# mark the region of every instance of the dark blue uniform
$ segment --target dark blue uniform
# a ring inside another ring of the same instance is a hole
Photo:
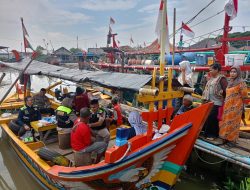
[[[41,118],[41,114],[37,109],[37,108],[27,106],[23,106],[20,110],[18,115],[18,119],[17,121],[19,125],[24,126],[25,123],[27,125],[30,126],[30,122],[40,120]]]

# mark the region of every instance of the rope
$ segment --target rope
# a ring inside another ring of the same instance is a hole
[[[190,26],[190,28],[194,27],[212,18],[213,18],[218,15],[224,12],[224,9],[219,12],[203,20],[199,22],[194,25]]]
[[[211,1],[203,8],[193,17],[186,22],[185,24],[189,24],[190,23],[200,14],[213,3],[217,0],[213,0]],[[175,32],[176,35],[179,31],[180,31],[182,27],[178,28]],[[173,32],[171,35],[168,36],[171,37],[173,36]]]
[[[128,147],[126,151],[122,157],[118,160],[114,163],[116,163],[119,162],[124,159],[127,155],[131,148],[131,144],[132,143],[128,142]]]
[[[207,164],[214,165],[219,164],[225,161],[227,160],[225,159],[215,162],[211,162],[207,161],[202,158],[201,157],[198,153],[195,147],[194,150],[198,158],[203,162]]]

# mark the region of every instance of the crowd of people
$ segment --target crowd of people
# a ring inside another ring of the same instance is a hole
[[[74,97],[67,97],[63,99],[60,106],[55,110],[52,109],[49,100],[46,96],[46,91],[43,87],[39,93],[32,97],[29,96],[25,97],[25,105],[20,109],[17,122],[20,128],[14,132],[21,137],[27,131],[31,130],[30,122],[41,119],[41,114],[55,115],[57,122],[57,130],[66,133],[70,133],[71,139],[71,147],[76,152],[85,152],[90,153],[95,152],[97,155],[95,162],[98,162],[105,152],[108,146],[110,139],[109,125],[114,124],[120,127],[123,123],[123,119],[122,110],[117,97],[113,98],[111,102],[113,114],[110,116],[104,108],[99,105],[98,99],[90,99],[85,89],[77,87]],[[203,127],[205,139],[212,140],[219,138],[223,139],[223,142],[231,146],[236,142],[239,136],[239,130],[244,108],[243,100],[247,97],[247,86],[241,77],[241,73],[239,67],[231,67],[228,80],[221,72],[221,65],[216,63],[210,66],[209,79],[206,84],[202,96],[202,103],[211,102],[215,103]],[[147,131],[147,127],[143,123],[139,112],[134,111],[129,114],[128,121],[131,126],[129,133],[128,139]],[[182,100],[182,104],[174,115],[179,115],[194,108],[193,103],[193,97],[189,94],[185,94]],[[182,85],[193,86],[191,79],[191,75],[192,71],[188,69],[189,65],[186,62],[181,64],[182,70],[181,79]]]

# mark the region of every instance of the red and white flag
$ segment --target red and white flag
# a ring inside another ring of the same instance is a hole
[[[30,43],[28,39],[29,37],[28,33],[24,24],[23,19],[21,16],[22,27],[23,33],[24,44],[25,50],[26,53],[26,48],[29,48],[33,50],[34,52],[34,50]]]
[[[158,40],[159,45],[161,41],[161,32],[163,28],[162,24],[163,12],[166,12],[163,10],[164,6],[164,2],[165,1],[161,0],[160,5],[159,11],[158,14],[157,22],[155,30],[155,32],[156,33]],[[166,53],[169,54],[170,52],[169,34],[168,26],[168,23],[167,10],[166,13],[166,43],[165,41],[166,45]]]
[[[187,37],[194,38],[195,34],[187,25],[182,22],[182,33],[186,35]]]
[[[110,23],[111,25],[115,24],[115,20],[111,17],[110,18]]]
[[[224,9],[226,13],[230,18],[230,20],[232,20],[237,16],[238,8],[238,0],[227,0],[226,4],[225,5]]]

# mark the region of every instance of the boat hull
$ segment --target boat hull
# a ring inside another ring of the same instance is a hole
[[[2,128],[10,138],[11,144],[21,161],[38,182],[46,189],[96,189],[100,190],[109,189],[126,189],[130,190],[137,189],[171,189],[175,184],[190,153],[203,124],[210,110],[212,105],[210,104],[195,109],[188,112],[184,113],[182,117],[177,117],[172,123],[170,131],[158,139],[152,140],[143,144],[144,140],[148,137],[143,135],[132,138],[129,142],[131,145],[129,153],[122,159],[112,163],[107,163],[108,152],[112,153],[112,148],[106,152],[105,160],[95,165],[76,167],[50,166],[36,154],[28,144],[24,144],[20,139],[13,134],[6,124],[2,124]],[[198,112],[201,118],[193,119]],[[125,151],[129,145],[125,145]],[[120,147],[115,147],[119,149]]]

